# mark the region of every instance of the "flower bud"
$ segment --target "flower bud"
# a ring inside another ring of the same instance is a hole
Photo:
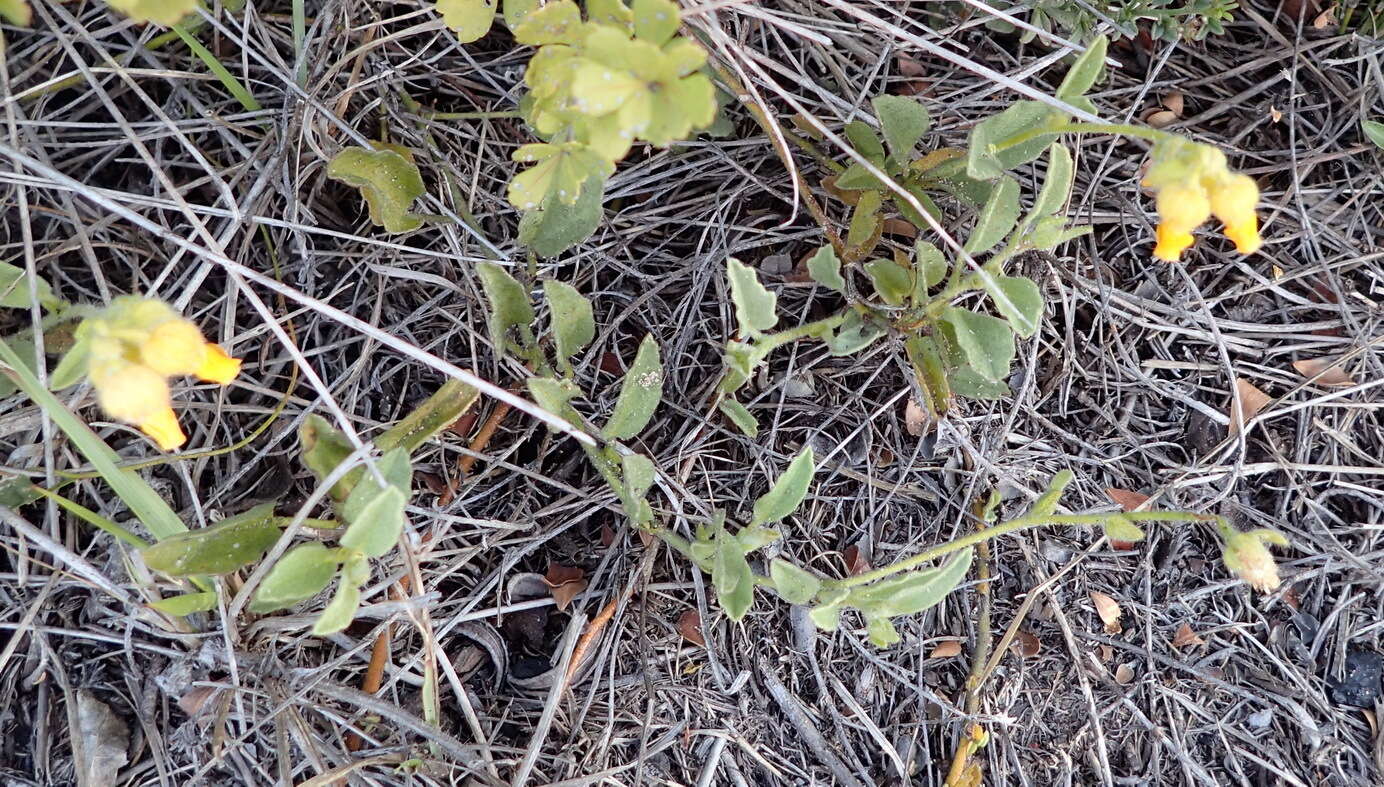
[[[140,346],[140,357],[144,364],[161,375],[168,376],[193,374],[202,366],[206,355],[206,343],[197,327],[190,322],[181,318],[175,318],[162,323],[154,328]]]
[[[1231,572],[1257,590],[1269,593],[1281,584],[1276,564],[1265,543],[1287,545],[1287,539],[1275,530],[1259,529],[1250,532],[1222,531],[1225,539],[1223,558],[1225,565]]]
[[[1158,193],[1156,205],[1161,219],[1157,229],[1157,245],[1153,253],[1157,258],[1171,262],[1178,261],[1181,253],[1193,244],[1192,230],[1211,216],[1211,204],[1205,192],[1198,183],[1171,183]]]
[[[168,450],[182,445],[187,440],[179,427],[171,407],[170,393],[165,377],[143,365],[118,359],[103,358],[93,360],[89,375],[91,383],[96,390],[101,408],[110,418],[134,424],[156,441],[161,449]]]
[[[1259,190],[1254,180],[1245,174],[1226,174],[1214,183],[1210,190],[1210,201],[1212,213],[1224,223],[1226,236],[1236,243],[1237,250],[1242,254],[1252,254],[1260,248],[1262,241],[1259,235],[1257,217],[1255,211],[1259,197]]]

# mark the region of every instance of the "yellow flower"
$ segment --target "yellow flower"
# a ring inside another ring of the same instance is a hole
[[[1288,540],[1281,534],[1271,529],[1260,529],[1244,532],[1222,529],[1225,540],[1223,560],[1228,569],[1255,589],[1266,593],[1279,587],[1280,579],[1275,562],[1265,543],[1287,546]]]
[[[1176,138],[1171,138],[1156,144],[1152,156],[1153,162],[1142,184],[1157,191],[1156,207],[1160,216],[1154,256],[1174,263],[1194,241],[1192,232],[1213,214],[1223,222],[1225,234],[1234,241],[1240,254],[1251,254],[1261,247],[1255,208],[1259,197],[1258,188],[1251,177],[1229,171],[1224,154],[1216,148]]]
[[[98,400],[104,412],[114,419],[134,424],[154,439],[162,450],[172,450],[187,441],[172,410],[168,385],[164,376],[141,364],[127,362],[118,358],[93,360],[89,374],[89,378],[98,395]]]
[[[74,357],[84,359],[82,366],[96,391],[101,408],[113,419],[135,424],[167,451],[187,441],[172,410],[168,377],[192,374],[205,381],[227,384],[238,374],[241,364],[217,345],[206,341],[197,327],[160,300],[121,295],[102,312],[83,321],[75,333]]]

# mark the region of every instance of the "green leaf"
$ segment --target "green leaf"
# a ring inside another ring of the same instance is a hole
[[[478,40],[489,32],[496,14],[496,0],[437,0],[436,5],[438,11],[442,16],[445,25],[457,34],[459,41],[464,44]]]
[[[655,482],[656,476],[656,469],[654,463],[647,457],[640,454],[626,454],[621,457],[622,472],[626,489],[632,499],[643,499]]]
[[[804,498],[809,484],[815,471],[813,452],[810,447],[805,447],[793,460],[767,493],[755,501],[751,526],[782,520],[797,509]]]
[[[964,247],[965,252],[974,255],[987,251],[999,244],[1014,227],[1018,220],[1020,211],[1018,182],[1012,178],[1005,176],[997,183],[979,214],[976,223]]]
[[[359,586],[346,582],[344,577],[338,582],[338,586],[331,600],[319,616],[312,630],[314,636],[325,636],[338,633],[346,628],[352,621],[359,607],[361,594]]]
[[[669,0],[632,0],[630,7],[633,15],[633,31],[636,38],[661,47],[670,40],[677,31],[680,24],[680,13],[677,5]]]
[[[712,579],[719,601],[732,621],[738,621],[745,615],[753,602],[754,579],[743,550],[738,540],[721,529],[717,534],[715,542],[716,550],[713,556]]]
[[[923,285],[924,295],[926,289],[937,285],[943,281],[949,269],[945,256],[936,246],[925,240],[918,240],[915,244],[914,266],[919,283]]]
[[[1050,515],[1055,511],[1061,496],[1066,488],[1074,478],[1072,471],[1064,469],[1055,474],[1050,480],[1044,492],[1035,502],[1030,510],[1029,515],[1043,517]]]
[[[425,193],[425,186],[419,170],[412,160],[391,149],[368,150],[361,147],[349,147],[342,150],[330,163],[327,169],[327,176],[359,189],[368,206],[371,222],[391,233],[407,232],[422,226],[423,218],[407,211],[413,201]]]
[[[850,310],[835,333],[822,338],[832,355],[839,357],[852,354],[868,346],[885,334],[885,330],[872,321],[868,320],[855,310]]]
[[[503,15],[506,26],[512,31],[516,30],[525,20],[539,8],[539,0],[503,0]]]
[[[332,579],[339,561],[334,551],[328,549],[320,542],[313,541],[297,545],[281,557],[258,587],[249,606],[250,611],[260,614],[282,609],[312,597],[323,590]]]
[[[410,455],[426,442],[457,421],[475,402],[479,396],[478,390],[455,379],[448,379],[442,386],[415,409],[377,438],[375,444],[381,452],[386,453],[401,447],[405,453]]]
[[[1048,167],[1043,186],[1026,220],[1031,222],[1038,218],[1058,213],[1065,206],[1072,186],[1074,169],[1072,157],[1066,146],[1057,141],[1048,148]]]
[[[279,539],[280,531],[273,517],[273,503],[264,503],[212,526],[177,534],[163,540],[141,551],[146,564],[152,569],[173,576],[219,575],[233,572],[259,559]]]
[[[876,166],[882,169],[885,163],[886,153],[882,143],[871,127],[862,121],[852,121],[845,126],[844,134],[856,152]]]
[[[1116,513],[1108,516],[1102,523],[1104,533],[1107,539],[1113,541],[1132,542],[1138,542],[1144,539],[1146,533],[1132,521],[1127,515]]]
[[[560,380],[548,377],[537,377],[528,379],[527,383],[530,393],[538,405],[547,411],[568,418],[569,401],[576,396],[579,392],[575,385],[568,379]]]
[[[775,313],[776,296],[761,284],[755,271],[733,257],[727,259],[727,272],[738,324],[741,334],[745,336],[752,336],[771,329],[776,325],[778,319]]]
[[[87,375],[91,342],[89,338],[79,337],[63,357],[55,368],[49,374],[48,383],[51,390],[59,391],[77,384]]]
[[[914,290],[914,279],[912,271],[891,260],[877,259],[866,263],[864,267],[876,290],[885,303],[891,306],[901,306],[910,298]]]
[[[765,358],[765,351],[748,343],[733,340],[726,343],[723,358],[727,369],[719,389],[730,394],[743,386],[751,377],[755,368]]]
[[[966,366],[949,370],[947,381],[952,392],[959,396],[980,400],[993,400],[1003,398],[1011,394],[1011,390],[1006,383],[987,380],[970,367]]]
[[[36,347],[32,340],[25,338],[10,339],[12,349],[31,375],[36,375],[35,360]],[[7,397],[18,391],[19,387],[4,373],[5,364],[0,364],[0,398]]]
[[[633,26],[633,12],[620,0],[587,0],[586,9],[588,21],[616,28],[628,32],[632,32]]]
[[[1024,338],[1031,337],[1037,331],[1043,310],[1043,301],[1038,285],[1026,277],[988,276],[983,278],[986,289],[997,309],[1008,321],[1015,333]]]
[[[950,306],[943,312],[941,320],[952,328],[957,343],[970,367],[985,380],[998,382],[1007,376],[1015,351],[1014,335],[1007,322],[991,316],[977,313],[959,307]]]
[[[757,421],[751,412],[741,403],[733,399],[723,398],[717,408],[743,433],[752,438],[757,437],[758,427]]]
[[[321,416],[310,413],[299,428],[299,438],[302,450],[300,456],[304,464],[321,483],[353,452],[353,447],[342,433]],[[348,473],[330,489],[331,498],[338,501],[344,500],[359,475]]]
[[[194,11],[196,7],[196,0],[107,0],[109,5],[137,22],[153,22],[167,26],[175,25],[186,15]]]
[[[370,566],[368,558],[362,553],[355,551],[349,551],[342,563],[342,581],[356,587],[362,587],[370,580]]]
[[[916,178],[914,185],[918,188],[939,190],[971,205],[978,206],[987,201],[992,187],[988,180],[973,178],[967,172],[967,152],[959,149],[946,148],[934,151],[911,163],[908,168],[909,173]]]
[[[1378,147],[1384,150],[1384,123],[1376,121],[1362,119],[1361,124],[1362,130],[1366,137]]]
[[[0,0],[0,18],[8,20],[11,24],[21,27],[27,27],[31,24],[32,12],[26,0]]]
[[[570,0],[558,0],[528,14],[522,22],[512,28],[516,41],[521,44],[532,46],[541,46],[549,44],[565,44],[574,45],[579,43],[584,29],[579,8]]]
[[[921,103],[913,98],[888,95],[882,95],[872,99],[872,104],[879,121],[882,133],[894,158],[900,162],[908,161],[917,143],[929,129],[931,123],[929,113]]]
[[[29,479],[21,476],[7,476],[0,473],[0,506],[17,509],[34,501],[43,496]]]
[[[867,636],[874,647],[887,648],[902,640],[893,624],[887,617],[866,615]]]
[[[605,439],[632,439],[648,424],[661,400],[664,374],[658,345],[651,335],[646,335],[639,348],[635,359],[625,377],[613,412],[602,432]]]
[[[1075,62],[1067,73],[1056,93],[1057,97],[1064,100],[1084,95],[1101,77],[1108,44],[1107,36],[1099,35],[1090,42],[1087,49]]]
[[[973,549],[968,547],[958,553],[942,566],[926,570],[910,572],[883,580],[852,592],[851,603],[869,615],[888,618],[919,613],[939,603],[964,580],[971,564]]]
[[[1038,133],[1064,117],[1059,112],[1037,101],[1019,101],[998,115],[988,118],[977,125],[971,133],[967,154],[967,173],[969,177],[981,180],[992,180],[1000,177],[1007,171],[1037,158],[1059,135],[1050,132]]]
[[[593,340],[595,335],[595,324],[591,302],[575,288],[563,282],[555,280],[544,280],[543,285],[545,297],[550,307],[552,325],[557,354],[564,364]]]
[[[217,594],[213,591],[205,591],[174,596],[149,603],[151,607],[166,614],[178,617],[184,617],[195,613],[209,611],[216,608],[217,600]]]
[[[835,179],[834,184],[836,188],[849,191],[866,190],[875,190],[884,188],[883,182],[875,175],[858,162],[852,161]]]
[[[806,263],[809,274],[813,280],[840,293],[845,294],[846,284],[840,272],[841,264],[832,246],[828,244],[821,247]]]
[[[879,214],[883,203],[883,194],[878,191],[865,191],[860,196],[853,210],[845,242],[847,259],[855,260],[870,254],[878,244],[882,233],[882,225],[883,217]]]
[[[509,203],[522,210],[532,210],[540,207],[548,195],[554,195],[560,204],[570,206],[577,202],[586,184],[591,178],[606,179],[614,172],[614,164],[593,149],[579,142],[567,142],[559,144],[539,143],[525,145],[516,150],[512,157],[515,162],[530,163],[534,165],[515,176],[509,184],[508,195]]]
[[[21,308],[30,308],[30,288],[28,276],[25,269],[8,263],[0,262],[0,307]],[[39,304],[50,309],[61,302],[54,295],[48,282],[41,277],[36,277],[35,282]]]
[[[743,551],[747,554],[762,548],[780,539],[783,535],[777,530],[756,525],[742,528],[735,536]]]
[[[576,203],[565,204],[555,195],[549,194],[538,208],[524,212],[519,223],[519,240],[541,257],[554,257],[591,236],[602,219],[605,182],[604,178],[592,176],[582,184]]]
[[[809,611],[809,617],[818,628],[830,632],[837,629],[842,608],[849,595],[847,589],[839,589],[822,591],[818,605]]]
[[[770,564],[770,576],[778,593],[789,603],[801,605],[809,603],[817,594],[821,587],[821,582],[816,576],[796,565],[783,559],[774,559]]]
[[[339,541],[341,546],[357,550],[369,557],[381,557],[395,547],[402,532],[404,521],[404,509],[410,495],[412,471],[408,455],[401,449],[395,449],[377,460],[376,465],[387,484],[382,487],[368,471],[363,475],[342,506],[341,516],[349,525]]]
[[[532,343],[531,326],[535,319],[535,313],[529,298],[528,290],[501,267],[491,262],[477,263],[476,271],[479,276],[490,307],[488,324],[491,339],[496,349],[501,351],[511,343],[507,339],[510,329],[517,329],[522,339],[521,349],[527,349]]]

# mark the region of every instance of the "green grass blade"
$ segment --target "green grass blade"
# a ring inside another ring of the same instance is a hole
[[[185,29],[183,25],[175,25],[172,29],[189,48],[222,83],[235,99],[248,111],[259,111],[262,107],[245,86],[217,59],[215,55]]]

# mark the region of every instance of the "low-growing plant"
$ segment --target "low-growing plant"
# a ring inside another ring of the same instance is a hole
[[[1240,4],[1233,0],[999,0],[991,4],[995,9],[1024,19],[1036,29],[1067,35],[1086,41],[1102,24],[1110,25],[1123,37],[1137,37],[1143,29],[1156,39],[1167,41],[1188,40],[1199,41],[1209,35],[1220,35]],[[1002,18],[992,18],[986,24],[993,30],[1013,33],[1019,28]],[[1027,43],[1037,35],[1033,30],[1023,29],[1020,38]]]

